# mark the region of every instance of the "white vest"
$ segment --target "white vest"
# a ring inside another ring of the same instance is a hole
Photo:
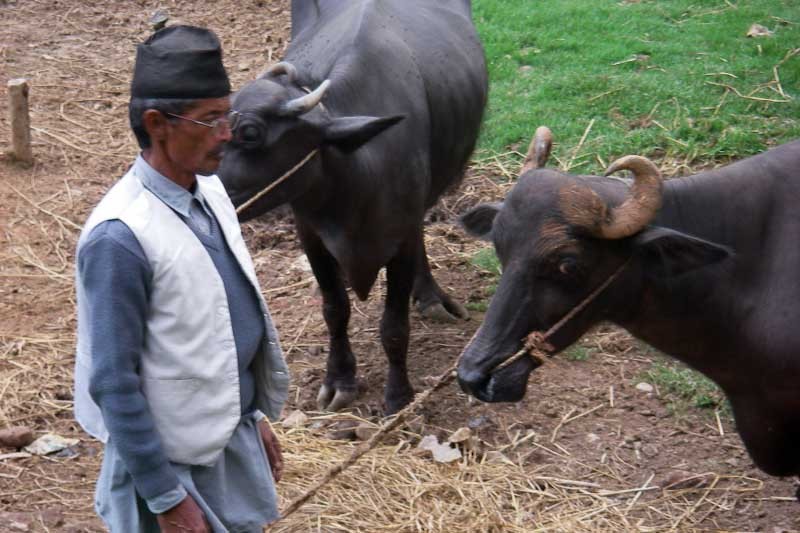
[[[133,232],[149,261],[153,276],[140,369],[141,388],[150,409],[165,452],[171,461],[187,464],[212,465],[226,446],[241,417],[238,362],[225,289],[221,278],[204,246],[181,218],[143,185],[132,168],[106,195],[92,213],[82,231],[78,244],[80,250],[91,230],[103,221],[119,219]],[[258,295],[266,325],[263,353],[257,354],[253,366],[256,388],[256,407],[273,419],[277,419],[287,397],[289,374],[266,304],[261,295],[251,258],[242,237],[235,210],[218,178],[197,176],[198,187],[216,218],[229,246]],[[78,333],[75,378],[75,417],[88,433],[104,442],[108,435],[100,410],[90,396],[91,352],[87,303],[79,276],[76,282],[78,309]]]

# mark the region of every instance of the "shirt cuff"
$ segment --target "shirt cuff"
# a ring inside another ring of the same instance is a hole
[[[146,503],[149,510],[156,515],[161,514],[173,508],[186,498],[187,492],[183,485],[179,484],[175,488],[152,498],[146,499]]]

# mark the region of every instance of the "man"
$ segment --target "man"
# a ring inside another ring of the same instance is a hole
[[[288,371],[233,208],[215,173],[232,130],[228,121],[230,84],[223,66],[220,43],[211,31],[189,26],[172,26],[159,31],[138,47],[131,89],[130,122],[142,151],[128,173],[104,196],[87,221],[78,243],[77,264],[78,339],[75,375],[75,416],[87,432],[107,443],[96,491],[96,509],[112,532],[258,531],[279,516],[274,482],[280,479],[283,466],[280,448],[264,414],[276,420],[288,393]]]

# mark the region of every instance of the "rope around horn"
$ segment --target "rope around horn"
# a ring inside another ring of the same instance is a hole
[[[451,381],[455,377],[458,363],[466,350],[466,346],[455,362],[439,376],[431,387],[417,395],[415,399],[392,418],[380,426],[370,439],[357,447],[345,460],[329,469],[323,477],[303,494],[293,500],[277,520],[265,527],[266,532],[295,512],[318,492],[324,486],[353,464],[362,456],[376,447],[387,433],[392,431],[405,421],[407,417],[428,399],[432,393],[440,389]],[[560,320],[543,334],[539,332],[531,332],[526,338],[523,348],[495,369],[502,369],[527,354],[543,365],[547,357],[552,356],[552,348],[546,341],[593,300],[614,281],[629,263],[630,259],[619,267],[599,286]],[[477,335],[478,329],[467,344],[468,347]]]
[[[290,177],[296,172],[315,155],[318,153],[319,149],[315,148],[293,167],[273,182],[242,204],[236,209],[236,214],[238,215],[281,183]]]

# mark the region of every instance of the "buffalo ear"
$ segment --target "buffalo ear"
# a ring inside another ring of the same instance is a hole
[[[662,227],[649,227],[633,237],[634,245],[639,253],[645,257],[645,269],[648,274],[658,277],[667,278],[681,275],[696,269],[722,261],[733,254],[732,250],[727,247],[680,232]]]
[[[333,118],[324,129],[325,142],[333,145],[345,152],[352,152],[385,130],[404,119],[403,115],[386,117],[356,116]]]
[[[475,207],[460,217],[460,223],[470,235],[485,240],[491,240],[491,235],[494,219],[504,204],[501,203],[484,203]]]

